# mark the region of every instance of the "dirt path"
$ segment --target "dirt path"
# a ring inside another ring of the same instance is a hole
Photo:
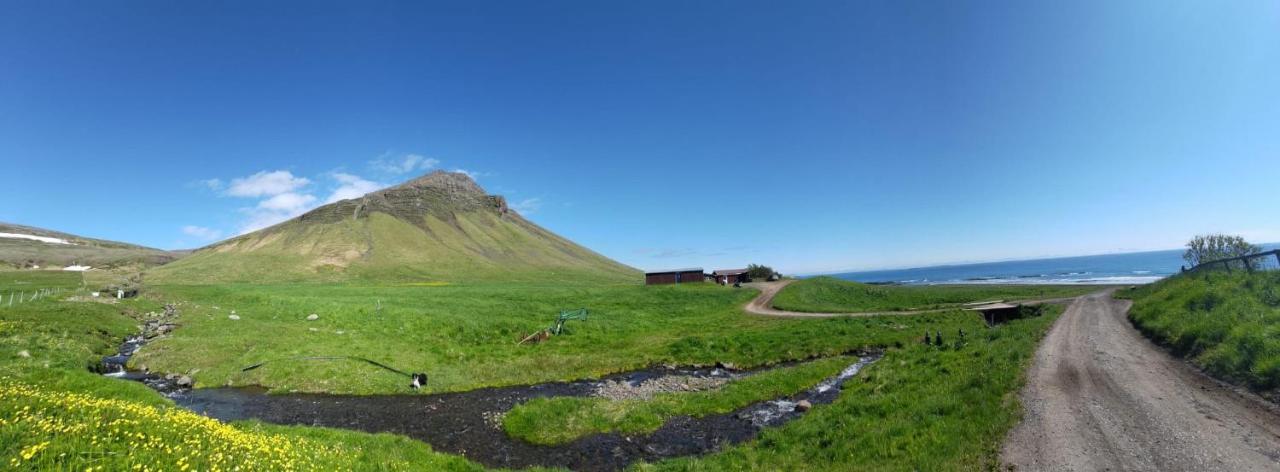
[[[1125,319],[1129,301],[1114,300],[1108,291],[1079,298],[1058,320],[1038,350],[1020,398],[1026,411],[1023,421],[1009,434],[1000,457],[1007,466],[1020,471],[1195,471],[1218,470],[1225,471],[1280,470],[1280,412],[1274,405],[1216,382],[1149,342]]]
[[[794,279],[772,282],[758,282],[750,283],[743,285],[759,290],[760,294],[744,307],[745,311],[754,314],[768,316],[824,318],[828,317],[859,317],[889,315],[911,315],[924,313],[950,311],[959,308],[955,307],[921,310],[884,311],[832,313],[798,312],[777,309],[773,307],[773,299],[783,288],[795,281]],[[1017,303],[1028,304],[1061,303],[1070,301],[1074,298],[1062,298],[1022,301]]]

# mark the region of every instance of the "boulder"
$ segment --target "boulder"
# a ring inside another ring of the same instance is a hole
[[[31,357],[30,353],[26,350],[22,350],[17,353],[17,357],[24,358],[29,358]]]
[[[812,408],[812,404],[807,400],[801,400],[796,403],[795,407],[796,411],[804,412],[809,410]]]
[[[310,321],[314,321],[319,319],[318,315],[313,313],[306,317],[306,320]]]
[[[237,315],[232,314],[227,317],[231,320],[240,320],[240,317]]]
[[[177,379],[176,384],[177,386],[187,388],[193,386],[193,381],[191,377],[184,375]]]

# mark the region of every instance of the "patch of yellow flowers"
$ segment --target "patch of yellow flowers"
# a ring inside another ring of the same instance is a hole
[[[150,406],[123,400],[101,398],[79,393],[49,391],[0,377],[0,453],[10,456],[0,466],[28,470],[251,471],[266,470],[300,471],[338,469],[348,451],[343,448],[287,436],[237,428],[178,408]]]

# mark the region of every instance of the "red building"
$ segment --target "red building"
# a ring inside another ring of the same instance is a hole
[[[741,282],[743,283],[750,282],[747,269],[725,269],[713,271],[712,275],[713,279],[718,283],[722,285],[732,285]]]
[[[685,269],[680,269],[650,272],[646,272],[646,285],[671,284],[701,282],[705,281],[705,275],[702,268],[689,268]]]

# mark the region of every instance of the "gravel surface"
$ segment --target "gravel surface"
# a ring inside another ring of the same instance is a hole
[[[616,400],[648,399],[657,393],[698,391],[714,389],[728,382],[731,378],[725,377],[666,376],[646,380],[637,384],[626,380],[604,381],[593,391],[593,396]]]
[[[769,316],[822,318],[833,317],[860,317],[894,315],[912,315],[926,313],[950,311],[960,308],[954,307],[918,310],[853,312],[837,313],[802,312],[784,310],[773,308],[773,300],[779,291],[795,281],[795,279],[785,279],[780,281],[768,282],[753,282],[743,286],[757,289],[761,292],[745,306],[743,310],[753,314]],[[1056,303],[1063,303],[1074,300],[1073,296],[1063,298],[1056,298],[1015,302],[1026,305]]]
[[[1131,302],[1113,299],[1110,290],[1077,299],[1058,320],[1038,350],[1020,399],[1026,412],[1021,423],[1009,433],[1000,458],[1008,470],[1061,471],[1275,471],[1280,470],[1280,412],[1274,404],[1211,379],[1183,361],[1176,359],[1144,338],[1125,317]]]

